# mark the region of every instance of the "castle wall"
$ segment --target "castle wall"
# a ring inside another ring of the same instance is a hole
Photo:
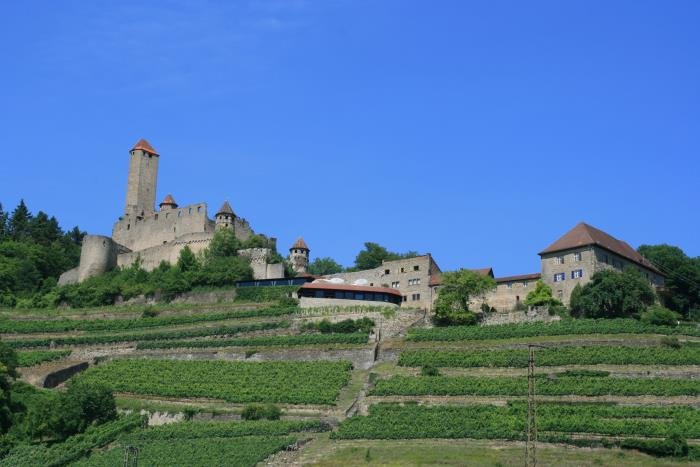
[[[489,293],[482,299],[473,300],[470,304],[470,310],[478,311],[481,304],[485,302],[491,307],[495,308],[500,312],[508,312],[513,311],[518,303],[523,303],[528,293],[534,290],[538,279],[517,279],[517,280],[498,282],[495,290]]]
[[[187,245],[196,255],[208,247],[213,237],[213,233],[202,232],[183,235],[172,241],[167,243],[137,251],[121,254],[117,258],[117,266],[123,267],[127,267],[134,263],[139,256],[143,270],[151,271],[156,268],[164,261],[170,264],[176,264],[181,252]]]
[[[88,278],[102,274],[114,268],[117,263],[118,246],[109,237],[96,235],[86,235],[82,241],[81,253],[77,280],[80,282]]]
[[[254,233],[247,220],[236,216],[234,220],[233,226],[235,235],[240,241],[244,241],[251,237]]]
[[[284,266],[282,263],[272,264],[268,264],[267,261],[270,256],[271,249],[267,248],[248,248],[237,251],[239,255],[249,258],[251,262],[251,267],[253,270],[253,276],[255,280],[284,278]]]
[[[208,218],[206,203],[200,203],[188,206],[156,212],[142,218],[128,214],[119,219],[114,225],[112,235],[114,241],[134,251],[142,250],[165,244],[185,235],[197,233],[208,233],[213,235],[215,228],[215,223]]]

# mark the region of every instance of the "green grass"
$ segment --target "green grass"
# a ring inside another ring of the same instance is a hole
[[[138,442],[132,445],[138,448],[138,465],[143,467],[182,466],[253,466],[271,455],[296,441],[296,437],[284,436],[254,436],[252,437],[224,438],[205,438],[166,440],[159,440],[144,442]],[[112,467],[122,465],[124,461],[124,448],[120,446],[103,453],[97,453],[82,462],[72,464],[77,467]]]
[[[320,437],[303,450],[299,464],[320,467],[389,466],[395,467],[440,465],[445,466],[514,467],[522,467],[524,463],[524,445],[512,442],[481,440],[452,440],[436,439],[414,440],[338,440],[328,441]],[[537,465],[545,467],[596,467],[600,466],[633,467],[643,466],[672,467],[687,465],[676,460],[666,459],[658,459],[633,451],[622,451],[618,449],[583,449],[548,445],[540,443],[537,448]]]

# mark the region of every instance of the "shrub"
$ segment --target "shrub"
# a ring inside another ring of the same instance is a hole
[[[610,270],[598,271],[591,277],[591,281],[571,296],[570,305],[573,316],[591,318],[606,318],[629,317],[638,318],[646,308],[654,303],[655,293],[648,281],[636,269],[627,268],[622,273]]]
[[[553,297],[551,288],[541,280],[537,280],[535,289],[528,294],[524,302],[528,306],[548,306],[561,305],[561,302]]]
[[[440,376],[439,369],[431,365],[426,365],[421,368],[421,375],[424,376]]]
[[[662,337],[660,342],[662,346],[676,349],[680,349],[681,348],[681,344],[675,336],[665,336],[663,337]]]
[[[299,300],[290,296],[283,296],[278,300],[277,305],[278,307],[285,308],[295,307],[299,305]]]
[[[275,404],[249,404],[245,406],[241,415],[244,420],[260,420],[264,419],[271,420],[278,420],[281,415],[281,411]]]
[[[356,320],[350,319],[343,320],[332,324],[328,319],[324,319],[318,322],[311,322],[304,324],[302,329],[307,330],[316,330],[322,333],[355,333],[357,332],[370,333],[376,323],[372,319],[365,317]]]
[[[673,311],[658,305],[654,305],[649,307],[646,311],[641,314],[641,321],[649,324],[660,325],[676,325],[681,318],[679,314]]]
[[[151,305],[148,305],[143,309],[141,317],[144,318],[152,318],[158,316],[159,313],[160,312]]]
[[[677,434],[674,434],[663,440],[624,439],[620,444],[621,448],[635,449],[657,457],[684,457],[688,455],[689,448],[686,440]]]

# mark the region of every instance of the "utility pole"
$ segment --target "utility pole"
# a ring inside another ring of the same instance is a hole
[[[124,458],[124,467],[137,467],[139,450],[136,446],[129,445],[125,447]]]
[[[527,426],[526,449],[526,467],[536,467],[536,445],[537,439],[536,416],[535,385],[535,376],[534,371],[535,367],[534,350],[534,345],[528,345],[528,371],[527,375],[528,385],[527,412]]]
[[[537,462],[536,457],[537,429],[536,422],[536,409],[535,366],[535,349],[538,348],[544,349],[548,347],[535,344],[528,344],[528,370],[527,377],[528,385],[527,408],[527,424],[526,447],[526,467],[535,467]]]

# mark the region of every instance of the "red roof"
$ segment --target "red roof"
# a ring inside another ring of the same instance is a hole
[[[387,293],[401,297],[401,293],[397,290],[393,288],[368,286],[361,286],[344,283],[342,284],[337,284],[326,282],[312,282],[303,284],[300,288],[305,289],[320,290],[350,291],[380,293]]]
[[[540,273],[532,273],[530,274],[516,275],[497,278],[495,279],[497,283],[502,282],[524,281],[531,280],[538,280],[542,277]]]
[[[136,143],[132,149],[132,151],[135,150],[142,150],[149,153],[157,156],[159,155],[156,151],[146,140],[142,138]]]
[[[172,205],[177,206],[177,204],[171,194],[168,194],[160,204],[161,206],[164,205]]]
[[[539,253],[540,256],[547,254],[565,250],[573,249],[590,245],[595,245],[606,249],[660,274],[662,274],[656,267],[624,241],[619,240],[600,230],[585,223],[581,222],[555,242]]]
[[[299,237],[296,241],[292,246],[291,249],[303,249],[310,250],[309,248],[302,237]]]

